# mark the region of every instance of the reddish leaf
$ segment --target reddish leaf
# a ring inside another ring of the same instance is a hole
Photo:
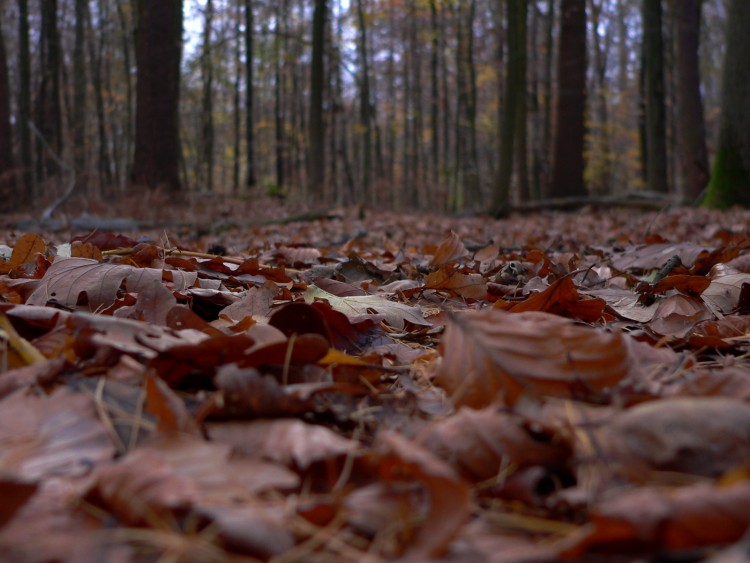
[[[460,238],[453,230],[449,235],[438,246],[430,263],[433,266],[439,266],[455,261],[469,253]]]
[[[443,358],[436,375],[436,381],[451,394],[454,404],[481,408],[496,402],[515,403],[523,396],[538,398],[542,396],[573,397],[595,396],[596,392],[612,386],[628,375],[634,368],[626,339],[618,334],[576,325],[572,321],[544,313],[507,313],[494,308],[481,311],[456,314],[448,325],[441,346]]]
[[[683,550],[732,542],[742,537],[750,524],[750,513],[746,510],[750,500],[750,482],[744,481],[733,485],[725,486],[703,483],[677,489],[640,488],[623,493],[594,507],[591,516],[592,526],[583,529],[571,538],[573,545],[561,554],[566,558],[574,558],[597,554],[600,559],[606,554],[620,555],[625,551],[632,553],[659,550]]]
[[[0,497],[3,501],[0,504],[0,529],[13,518],[16,513],[37,491],[38,485],[10,475],[0,476]]]
[[[324,338],[330,343],[331,339],[330,332],[326,323],[323,315],[319,310],[308,304],[300,302],[286,305],[272,314],[269,320],[269,324],[277,328],[288,337],[294,334],[317,334]]]
[[[448,290],[462,297],[469,299],[481,300],[487,298],[487,284],[483,277],[479,274],[467,274],[457,271],[455,265],[441,266],[438,270],[432,273],[425,278],[425,289]]]
[[[552,441],[548,435],[543,438],[540,432],[535,436],[520,418],[498,411],[494,406],[480,411],[464,408],[460,409],[456,414],[437,423],[419,437],[423,445],[443,459],[453,464],[465,475],[475,481],[483,481],[495,477],[503,470],[515,471],[521,468],[537,465],[554,466],[562,466],[566,463],[568,454],[565,444]]]
[[[570,276],[565,276],[552,284],[543,291],[531,294],[527,299],[513,306],[508,309],[515,313],[531,311],[540,311],[577,319],[587,322],[600,322],[604,317],[604,310],[607,303],[602,299],[584,297],[580,296]]]
[[[413,504],[408,507],[411,513],[407,517],[412,518],[421,512],[421,524],[414,534],[413,540],[406,547],[404,557],[413,560],[424,560],[442,555],[446,550],[452,539],[466,522],[470,514],[470,499],[468,486],[460,480],[450,467],[427,451],[397,434],[389,432],[380,435],[376,444],[376,455],[373,459],[381,477],[386,482],[406,482],[414,480],[423,485],[429,494],[429,499],[423,499],[421,505]]]
[[[597,431],[593,439],[599,445],[597,451],[579,452],[584,457],[596,454],[604,457],[607,463],[637,480],[648,479],[648,471],[660,471],[679,472],[710,477],[716,477],[730,470],[750,464],[750,405],[736,400],[721,398],[675,398],[651,402],[628,409]]]
[[[8,261],[0,263],[0,273],[4,274],[27,265],[34,266],[37,254],[46,252],[47,246],[43,239],[37,235],[32,233],[27,233],[17,240],[10,258]]]

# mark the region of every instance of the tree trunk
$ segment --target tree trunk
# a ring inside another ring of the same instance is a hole
[[[133,83],[131,75],[131,42],[129,39],[134,36],[128,24],[122,0],[116,0],[116,6],[120,23],[121,43],[124,70],[123,75],[125,82],[126,95],[125,106],[125,123],[124,130],[123,151],[122,155],[115,155],[115,162],[124,161],[124,168],[131,167],[131,158],[133,143]],[[117,180],[123,182],[131,175],[130,170],[126,170],[122,177]],[[105,161],[109,161],[108,155]],[[102,160],[105,160],[102,153]]]
[[[16,185],[15,178],[15,162],[13,154],[13,142],[10,115],[10,100],[9,79],[5,45],[2,29],[0,27],[0,211],[6,212],[11,210],[11,205],[19,200],[15,192]]]
[[[60,77],[60,62],[61,50],[57,20],[57,0],[46,0],[42,5],[42,17],[41,50],[42,61],[41,78],[37,105],[36,126],[41,134],[41,138],[37,140],[37,165],[39,177],[44,177],[57,173],[58,165],[55,159],[61,157],[62,137],[62,127],[60,97],[61,92]]]
[[[282,59],[286,52],[282,47],[282,39],[278,33],[274,38],[274,107],[275,155],[276,189],[282,194],[284,189],[286,178],[285,174],[286,168],[286,153],[285,120],[283,110],[283,101],[285,92]],[[286,3],[281,7],[277,3],[276,10],[276,26],[277,32],[281,27],[282,17],[286,16]],[[279,10],[284,9],[284,14]]]
[[[75,178],[78,189],[85,185],[86,161],[86,127],[87,99],[86,90],[87,86],[85,64],[85,41],[86,17],[88,9],[88,0],[75,0],[75,43],[73,57],[74,102],[73,107],[73,130],[74,144],[73,149]]]
[[[212,0],[207,0],[204,10],[205,14],[201,63],[203,90],[202,94],[201,115],[202,126],[201,131],[201,150],[199,167],[203,172],[199,181],[199,187],[208,191],[213,191],[214,159],[214,147],[215,141],[213,117],[213,72],[212,49],[212,33],[214,9]]]
[[[29,36],[28,0],[18,0],[19,18],[19,93],[18,101],[19,115],[19,126],[21,145],[21,163],[23,183],[19,204],[23,207],[30,205],[36,192],[36,187],[34,178],[32,146],[30,125],[31,115],[31,64]]]
[[[359,86],[360,108],[360,123],[362,128],[363,148],[362,189],[364,197],[371,198],[372,160],[372,129],[371,110],[370,77],[368,59],[366,20],[363,7],[362,0],[357,0],[357,15],[359,31],[358,45],[357,45],[360,64]]]
[[[457,28],[457,78],[458,100],[457,125],[457,157],[461,186],[463,190],[465,207],[475,208],[481,204],[481,190],[477,158],[476,131],[476,74],[474,62],[474,23],[476,7],[476,0],[471,0],[464,11],[463,3],[458,3]],[[524,16],[524,36],[522,40],[525,45],[525,13]],[[519,112],[524,110],[519,106]]]
[[[679,162],[685,186],[684,196],[687,201],[694,201],[699,198],[709,179],[709,166],[707,152],[703,102],[701,94],[699,55],[701,8],[702,0],[681,0],[673,4],[677,20],[677,83]]]
[[[510,191],[515,151],[518,135],[517,129],[519,122],[516,117],[524,106],[523,98],[526,92],[526,30],[527,0],[507,2],[507,22],[508,54],[506,62],[505,105],[500,127],[500,147],[498,175],[491,205],[491,214],[498,216],[506,213],[510,205]]]
[[[606,74],[608,63],[610,36],[603,37],[596,31],[592,34],[594,43],[594,71],[593,92],[595,97],[593,112],[596,116],[595,125],[595,130],[591,132],[589,146],[595,165],[590,164],[593,169],[590,175],[590,186],[593,193],[609,193],[611,189],[611,169],[610,164],[612,159],[611,152],[608,98],[608,87]],[[592,0],[590,4],[591,8],[591,27],[596,30],[600,28],[604,4]]]
[[[328,9],[327,0],[315,0],[312,31],[312,46],[309,123],[309,167],[310,171],[309,186],[309,194],[315,201],[319,201],[324,192],[326,166],[325,153],[325,130],[323,100],[323,96],[325,85],[325,75],[324,57],[326,22]]]
[[[561,25],[557,64],[557,101],[556,105],[557,125],[555,130],[552,181],[549,192],[551,197],[572,197],[587,194],[583,178],[584,166],[585,116],[586,100],[586,0],[562,0],[561,9]]]
[[[745,0],[731,0],[729,4],[726,52],[723,71],[720,127],[718,147],[704,205],[711,207],[724,208],[734,205],[750,206],[750,103],[750,55],[750,35],[747,30],[750,29],[750,3]]]
[[[88,27],[88,42],[89,56],[91,68],[92,86],[95,98],[99,152],[98,159],[98,183],[103,186],[110,187],[113,182],[106,122],[104,95],[106,87],[102,80],[103,48],[102,39],[96,49],[94,40],[97,35],[95,32],[90,11],[86,9],[86,16]],[[131,113],[126,111],[125,121],[125,139],[121,149],[128,155],[125,161],[129,161],[129,152],[131,131],[130,121]],[[100,27],[102,23],[102,12],[100,12]],[[116,159],[120,156],[115,152]],[[102,3],[97,7],[102,8]]]
[[[435,184],[439,179],[439,171],[442,165],[441,162],[439,124],[439,77],[438,73],[439,63],[439,37],[438,14],[436,4],[436,0],[429,0],[430,12],[430,81],[431,88],[430,93],[430,117],[431,139],[432,167],[431,179]]]
[[[246,186],[251,189],[257,185],[257,178],[255,152],[255,130],[254,107],[255,88],[254,81],[254,9],[252,0],[245,0],[245,36],[246,58],[245,64],[246,74],[246,96],[245,100],[246,122],[246,141],[247,163]]]
[[[151,188],[165,187],[173,193],[182,190],[179,174],[180,154],[178,102],[179,104],[182,19],[182,0],[159,0],[158,2],[145,1],[140,4],[137,57],[138,77],[136,96],[136,120],[135,151],[132,178],[133,183]]]
[[[666,117],[664,76],[664,53],[662,27],[662,11],[661,0],[643,0],[643,31],[645,126],[645,151],[646,155],[645,172],[646,185],[649,191],[666,193],[668,191],[666,135],[667,128]]]

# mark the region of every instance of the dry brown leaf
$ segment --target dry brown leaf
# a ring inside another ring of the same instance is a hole
[[[448,290],[464,298],[478,300],[487,299],[487,282],[481,274],[471,273],[468,274],[457,271],[455,265],[446,265],[440,267],[438,270],[428,275],[425,279],[425,289]]]
[[[682,550],[729,543],[740,539],[750,525],[750,512],[746,509],[750,501],[750,482],[744,481],[727,486],[705,483],[674,489],[644,487],[628,491],[593,507],[591,517],[592,526],[584,528],[567,541],[572,544],[562,552],[563,558],[575,558],[587,555],[602,560],[608,556],[620,555],[625,551],[632,553],[651,553],[655,550]]]
[[[711,397],[664,399],[633,407],[621,413],[594,433],[593,438],[597,446],[593,452],[588,447],[577,453],[583,458],[591,459],[594,463],[603,462],[615,470],[637,481],[648,480],[652,471],[678,472],[715,478],[730,470],[750,464],[750,405],[738,400]]]
[[[407,514],[401,513],[401,518],[410,519],[420,515],[421,525],[414,532],[413,539],[406,547],[404,558],[416,561],[431,559],[444,554],[451,541],[468,519],[470,514],[470,501],[469,488],[448,465],[420,446],[393,432],[384,432],[379,435],[375,447],[375,455],[373,461],[383,481],[398,483],[415,481],[424,486],[429,494],[429,499],[421,498],[421,502],[409,505]]]
[[[208,425],[208,435],[214,440],[232,445],[235,451],[273,461],[289,467],[294,467],[304,470],[316,462],[349,454],[355,450],[356,444],[324,427],[310,424],[294,419],[281,419],[277,420],[259,420],[248,422],[227,422]]]
[[[588,397],[614,385],[635,370],[626,338],[619,334],[578,325],[569,320],[544,313],[508,313],[494,308],[481,311],[470,311],[454,315],[448,325],[440,346],[443,358],[435,378],[436,382],[449,392],[455,405],[482,408],[496,402],[514,404],[522,397],[537,399],[544,396],[569,397]]]
[[[130,291],[137,292],[153,283],[161,284],[162,271],[157,269],[135,268],[129,266],[108,264],[85,258],[57,259],[46,272],[39,285],[26,301],[30,305],[44,305],[48,302],[52,301],[70,308],[76,308],[84,293],[88,309],[94,311],[108,308],[114,303],[123,281]],[[191,277],[195,280],[195,274],[184,274]]]
[[[713,315],[700,298],[674,293],[658,301],[653,320],[647,324],[655,333],[662,335],[682,337],[694,328],[696,324],[704,320],[713,319]]]
[[[25,265],[31,265],[35,263],[37,255],[46,251],[47,246],[43,239],[38,235],[33,233],[27,233],[17,240],[12,252],[10,259],[6,262],[0,263],[0,273],[4,274],[13,270],[20,268]]]
[[[451,230],[450,235],[440,242],[430,263],[433,266],[439,266],[455,261],[464,256],[468,255],[468,252],[460,238],[455,232]]]
[[[0,471],[29,480],[38,480],[55,476],[78,476],[87,474],[92,464],[112,459],[115,453],[114,445],[98,416],[93,399],[85,395],[62,388],[50,396],[37,396],[21,390],[0,401]]]
[[[420,442],[428,449],[457,468],[472,481],[483,481],[497,476],[502,472],[511,473],[521,468],[538,465],[561,467],[567,463],[568,447],[558,438],[557,444],[549,434],[533,433],[520,417],[500,411],[493,406],[482,410],[461,408],[456,414],[434,424],[424,433],[420,435]]]
[[[604,317],[604,310],[607,304],[603,299],[583,297],[579,294],[573,282],[568,275],[556,281],[543,291],[533,293],[525,300],[512,306],[508,309],[516,313],[532,311],[540,311],[577,319],[587,322],[600,322]]]

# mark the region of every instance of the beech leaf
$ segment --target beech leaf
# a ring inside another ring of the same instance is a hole
[[[513,405],[523,396],[538,398],[545,396],[568,397],[583,396],[616,384],[630,373],[633,365],[627,340],[623,335],[577,325],[569,320],[549,314],[534,312],[514,314],[495,309],[456,313],[448,324],[441,346],[443,360],[437,369],[436,382],[447,390],[455,404],[481,408],[498,401]]]

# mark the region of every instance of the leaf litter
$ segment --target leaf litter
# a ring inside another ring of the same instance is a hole
[[[750,213],[682,210],[646,213],[589,210],[578,215],[527,215],[504,220],[345,212],[321,221],[196,233],[5,233],[10,251],[0,271],[0,560],[147,561],[163,559],[186,561],[411,561],[710,560],[714,557],[749,558],[750,439],[750,280],[748,272]]]

